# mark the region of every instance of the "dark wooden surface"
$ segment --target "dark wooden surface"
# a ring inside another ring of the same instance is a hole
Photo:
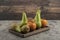
[[[35,35],[39,33],[44,32],[50,29],[49,28],[47,25],[45,28],[41,28],[31,32],[24,34],[17,32],[11,29],[8,31],[11,33],[18,36],[23,38],[27,37],[32,36],[35,34]]]
[[[27,12],[27,16],[32,17],[36,16],[35,15],[35,12],[38,8],[43,7],[42,9],[43,9],[42,13],[41,14],[42,18],[48,19],[51,20],[51,19],[54,20],[60,20],[60,0],[24,0],[26,1],[22,0],[0,0],[0,20],[20,20],[22,15],[22,11],[26,11]]]
[[[8,6],[13,5],[27,5],[36,4],[34,5],[38,4],[36,5],[45,4],[47,3],[47,0],[0,0],[0,5],[10,5]]]
[[[21,20],[22,16],[22,13],[16,13],[18,14],[12,13],[7,14],[9,13],[0,13],[0,20]],[[49,20],[60,20],[60,13],[42,13],[41,15],[41,19],[42,18]],[[35,14],[33,13],[27,13],[27,16],[30,17],[34,18],[35,16]]]

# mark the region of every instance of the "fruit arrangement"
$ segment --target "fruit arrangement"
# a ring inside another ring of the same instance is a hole
[[[40,28],[42,28],[46,27],[48,23],[47,20],[43,19],[41,19],[41,15],[39,14],[41,14],[41,10],[37,10],[35,18],[27,18],[25,11],[24,13],[23,11],[21,23],[19,25],[15,24],[12,25],[12,30],[22,33],[26,33],[36,30]]]

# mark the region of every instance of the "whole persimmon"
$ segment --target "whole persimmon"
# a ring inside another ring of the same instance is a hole
[[[41,22],[43,27],[47,26],[48,22],[46,19],[42,19]]]
[[[28,18],[28,22],[34,22],[34,19],[32,18]]]
[[[29,26],[31,31],[37,30],[36,29],[36,23],[32,22],[28,22],[28,26]]]

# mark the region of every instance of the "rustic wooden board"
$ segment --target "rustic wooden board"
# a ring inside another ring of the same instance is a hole
[[[38,29],[34,31],[24,34],[14,31],[10,29],[9,28],[9,32],[18,36],[23,38],[34,35],[35,34],[36,34],[49,30],[49,29],[48,25],[47,27]]]

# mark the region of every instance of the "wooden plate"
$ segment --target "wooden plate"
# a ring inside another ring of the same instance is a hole
[[[41,28],[31,32],[24,34],[17,32],[11,29],[9,29],[9,32],[13,34],[23,38],[36,34],[49,30],[49,27],[47,25],[45,28]]]

